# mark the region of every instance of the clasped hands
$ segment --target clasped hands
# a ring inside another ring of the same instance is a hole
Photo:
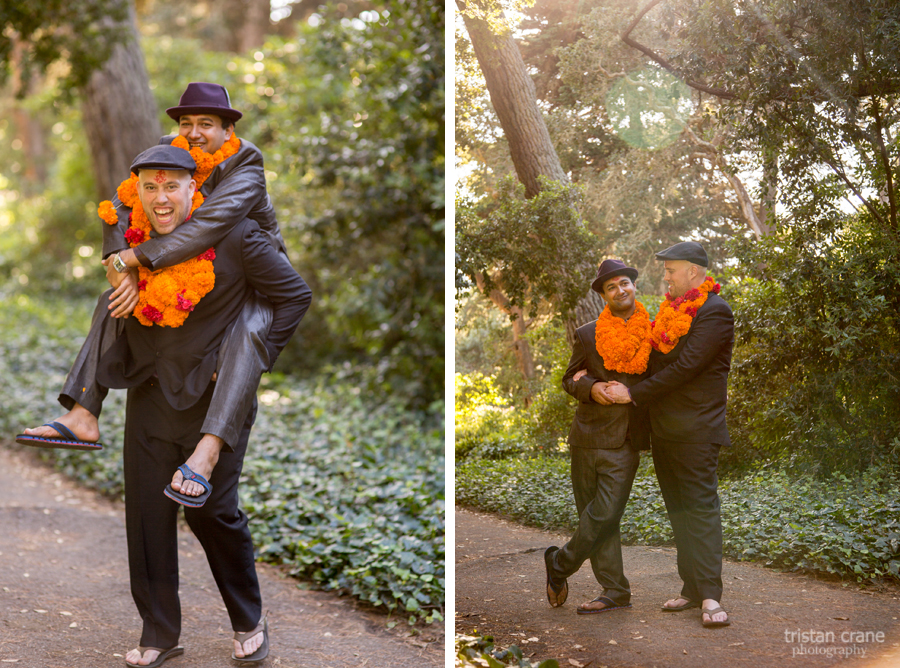
[[[591,392],[591,396],[592,400],[601,405],[611,405],[615,403],[620,403],[624,404],[633,402],[626,386],[616,381],[602,382],[604,381],[597,381],[592,385]],[[577,382],[581,378],[587,374],[587,370],[580,370],[574,375],[573,380]]]

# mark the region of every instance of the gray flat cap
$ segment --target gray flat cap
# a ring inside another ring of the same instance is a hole
[[[196,169],[196,163],[188,151],[171,145],[164,144],[154,146],[140,153],[131,164],[131,171],[138,176],[140,169],[188,170],[192,176]]]
[[[659,260],[685,260],[698,265],[705,267],[709,266],[707,254],[702,246],[698,242],[690,241],[686,241],[674,245],[660,252],[656,253],[655,257]]]

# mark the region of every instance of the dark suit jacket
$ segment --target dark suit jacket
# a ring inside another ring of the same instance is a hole
[[[698,311],[687,334],[682,337],[674,349],[666,354],[653,350],[649,361],[650,377],[630,388],[631,397],[637,406],[648,406],[653,435],[666,440],[691,443],[709,443],[731,445],[726,423],[727,375],[729,371],[734,337],[734,323],[731,309],[723,299],[715,294],[710,294],[707,301]]]
[[[579,401],[568,439],[570,447],[610,449],[620,448],[625,442],[626,434],[630,435],[631,448],[640,450],[649,449],[650,442],[645,408],[627,404],[604,406],[593,401],[590,394],[593,382],[614,380],[630,387],[644,378],[648,374],[628,374],[607,370],[596,348],[595,341],[596,320],[578,328],[571,358],[562,382],[565,390]],[[581,369],[587,369],[587,374],[576,382],[572,378]]]
[[[206,389],[216,368],[219,348],[231,323],[235,320],[255,288],[273,304],[274,315],[265,345],[272,363],[290,338],[311,302],[311,290],[293,268],[284,254],[274,248],[253,220],[245,219],[234,227],[217,246],[214,260],[215,284],[212,290],[199,301],[181,327],[142,326],[135,317],[126,319],[124,332],[101,358],[97,377],[104,386],[115,388],[135,387],[157,373],[164,396],[173,408],[182,410],[194,405]]]
[[[283,251],[285,247],[271,202],[267,193],[262,155],[258,148],[248,141],[241,139],[241,146],[237,153],[215,167],[201,189],[205,201],[189,220],[170,234],[148,240],[140,245],[141,252],[150,262],[153,269],[172,266],[192,258],[217,245],[237,222],[249,217],[256,222],[275,247]],[[116,196],[112,200],[119,217],[119,225],[103,225],[103,257],[130,248],[124,236],[130,224],[128,218],[131,211]],[[174,139],[174,135],[161,138],[160,143],[169,144]]]

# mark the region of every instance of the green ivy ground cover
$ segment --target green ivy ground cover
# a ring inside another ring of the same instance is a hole
[[[763,471],[739,480],[719,481],[725,554],[733,559],[761,561],[770,566],[790,570],[829,573],[861,582],[900,581],[900,501],[897,478],[875,473],[854,481],[838,475],[829,480],[793,479],[783,471]],[[456,502],[461,505],[505,515],[524,523],[544,528],[573,530],[577,523],[567,457],[537,457],[529,459],[486,460],[465,458],[456,468]],[[672,544],[672,535],[662,498],[648,457],[644,456],[621,524],[622,542],[647,545]]]
[[[292,573],[327,589],[340,589],[410,620],[442,621],[444,594],[444,484],[443,429],[439,419],[410,412],[388,397],[363,397],[355,383],[333,378],[296,379],[267,376],[260,394],[259,410],[242,476],[242,499],[261,560],[289,565]],[[0,424],[8,441],[25,426],[40,424],[60,414],[57,393],[89,322],[91,304],[36,304],[23,297],[7,302],[0,315]],[[85,485],[113,496],[122,496],[122,437],[124,422],[124,392],[113,391],[107,399],[100,422],[105,449],[100,454],[52,449],[43,453],[56,467]]]
[[[455,659],[454,664],[456,668],[504,668],[510,666],[514,666],[518,668],[559,668],[559,662],[554,659],[549,659],[538,662],[533,662],[523,655],[522,650],[515,644],[505,649],[495,646],[492,636],[469,635],[455,634]]]

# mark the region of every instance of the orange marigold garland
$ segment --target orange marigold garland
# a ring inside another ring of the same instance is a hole
[[[212,262],[215,258],[215,250],[211,248],[198,257],[173,266],[154,271],[139,267],[139,300],[133,314],[142,325],[149,326],[156,324],[162,326],[177,327],[181,326],[200,299],[214,287],[215,279]],[[180,136],[173,140],[172,145],[189,151],[197,164],[197,169],[193,177],[197,185],[192,201],[190,216],[204,201],[200,188],[216,166],[236,153],[240,147],[240,140],[234,134],[213,156],[198,148],[190,149],[187,140]],[[130,225],[124,236],[132,248],[148,239],[152,226],[141,205],[138,194],[138,177],[133,174],[117,188],[117,194],[122,203],[132,209],[129,219]],[[105,222],[112,225],[118,222],[115,206],[108,200],[100,203],[98,213]]]
[[[651,326],[651,344],[653,348],[665,354],[671,351],[677,344],[679,339],[689,331],[693,320],[699,310],[706,302],[710,292],[718,294],[722,287],[708,276],[702,285],[689,291],[681,297],[674,299],[667,293],[665,300],[661,303],[658,315]]]
[[[98,208],[98,214],[107,224],[114,225],[118,222],[118,218],[116,210],[111,201],[107,200],[101,202]]]
[[[595,333],[595,346],[604,362],[604,366],[611,371],[633,374],[641,373],[646,370],[651,348],[650,339],[651,325],[647,311],[640,302],[635,302],[635,313],[626,321],[612,314],[608,304],[597,319]]]

